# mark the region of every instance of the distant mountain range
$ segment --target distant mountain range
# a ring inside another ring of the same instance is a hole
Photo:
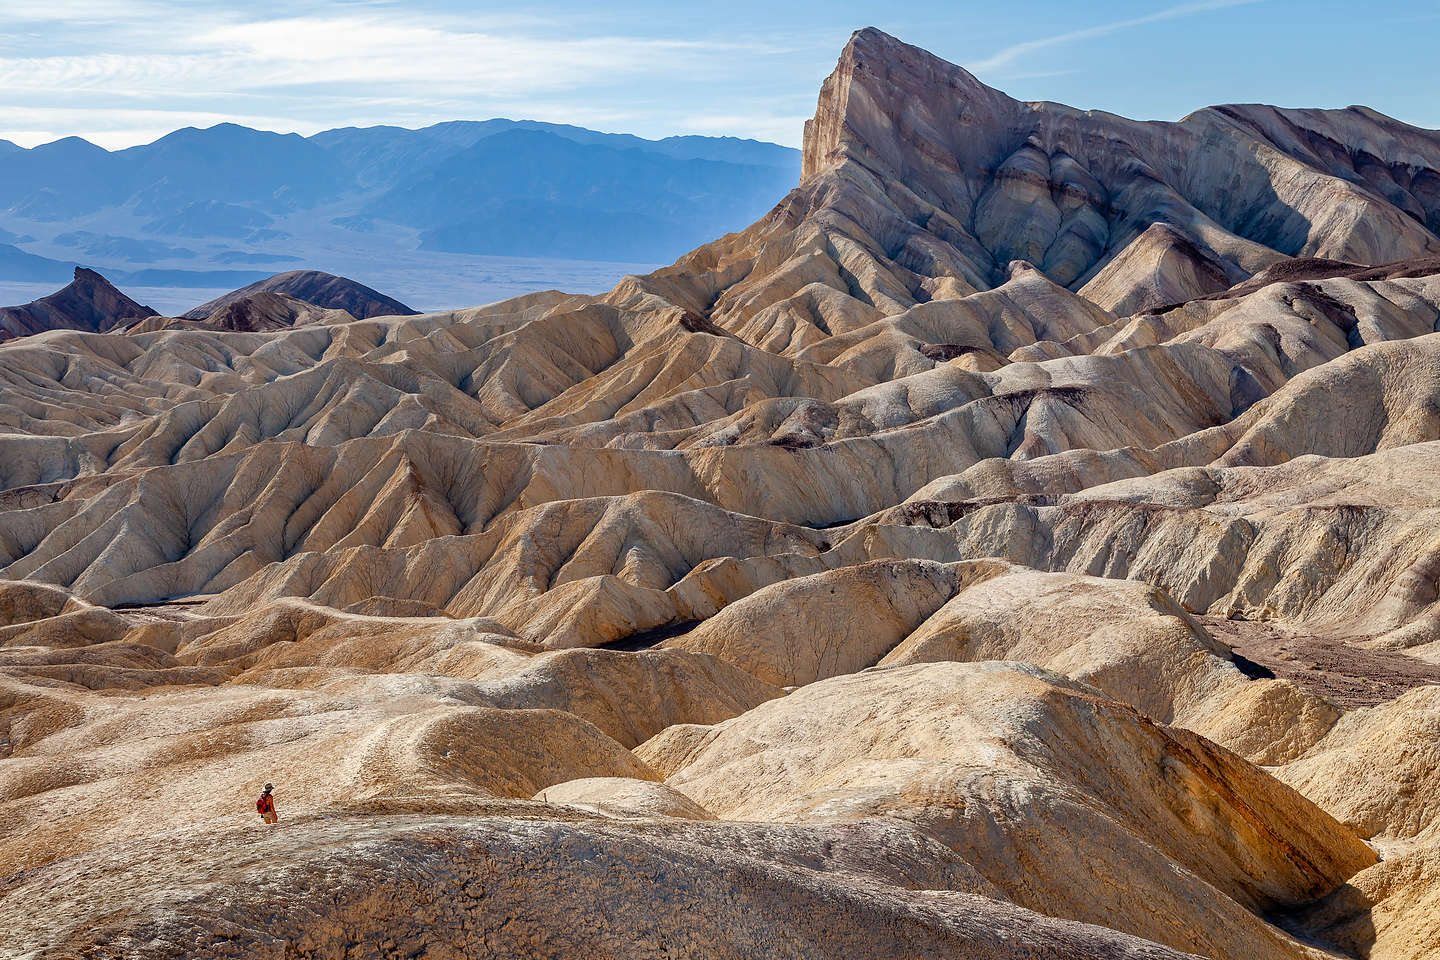
[[[799,180],[799,151],[759,141],[689,136],[653,140],[532,121],[449,122],[417,130],[386,126],[334,129],[307,138],[259,131],[232,124],[178,130],[151,144],[111,152],[74,136],[27,150],[0,140],[0,280],[46,281],[68,277],[77,263],[104,268],[117,279],[148,283],[234,286],[265,276],[278,264],[312,265],[328,251],[362,248],[382,257],[386,249],[462,254],[644,262],[666,262],[713,237],[743,227],[768,209]]]

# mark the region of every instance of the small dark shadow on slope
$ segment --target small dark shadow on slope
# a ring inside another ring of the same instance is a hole
[[[1249,679],[1274,679],[1276,675],[1273,670],[1242,655],[1232,651],[1231,656],[1232,663]]]
[[[1289,934],[1303,944],[1362,960],[1370,957],[1377,938],[1373,917],[1373,900],[1347,881],[1321,898],[1264,914],[1263,919]]]
[[[599,645],[599,649],[635,652],[652,648],[664,641],[687,633],[703,621],[697,620],[689,620],[676,622],[637,632]]]

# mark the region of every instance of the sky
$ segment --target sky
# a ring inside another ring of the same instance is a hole
[[[231,121],[262,129],[307,134],[338,126],[389,124],[414,127],[452,119],[529,118],[656,138],[676,134],[731,135],[797,145],[821,84],[853,29],[872,25],[969,69],[983,81],[1021,99],[1047,99],[1142,119],[1176,119],[1202,106],[1235,101],[1330,107],[1361,103],[1421,127],[1440,128],[1440,0],[1376,0],[1362,4],[1332,0],[1193,0],[1189,2],[990,2],[751,0],[711,3],[531,1],[523,4],[445,0],[248,0],[0,0],[0,137],[27,147],[74,134],[111,149],[152,141],[173,129]]]

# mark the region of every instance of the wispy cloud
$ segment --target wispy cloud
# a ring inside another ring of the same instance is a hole
[[[1069,43],[1106,36],[1126,29],[1234,7],[1264,2],[1264,0],[1202,0],[1169,7],[1141,16],[1093,26],[1020,43],[1004,48],[981,60],[966,65],[973,72],[980,73],[1002,70],[1032,53]]]
[[[0,40],[0,136],[33,143],[52,132],[94,132],[107,146],[152,131],[230,117],[241,123],[279,114],[278,127],[303,132],[343,123],[424,123],[442,119],[510,114],[585,122],[614,106],[614,91],[674,90],[678,83],[720,82],[746,58],[777,57],[790,51],[788,45],[729,37],[628,34],[611,20],[593,19],[562,33],[540,16],[519,13],[476,17],[383,2],[288,1],[288,15],[269,0],[257,0],[245,6],[190,0],[131,0],[102,5],[86,0],[0,0],[23,28]]]
[[[126,0],[122,2],[98,3],[93,0],[5,0],[3,12],[8,23],[107,23],[130,22],[136,19],[173,11],[173,5],[160,0]]]
[[[176,50],[0,59],[0,86],[9,91],[42,90],[59,92],[81,88],[128,95],[172,95],[346,84],[368,87],[412,87],[451,84],[456,89],[479,89],[496,96],[569,88],[614,77],[660,71],[680,56],[691,62],[730,50],[724,43],[629,37],[564,38],[481,32],[393,16],[302,17],[227,25],[175,39]]]

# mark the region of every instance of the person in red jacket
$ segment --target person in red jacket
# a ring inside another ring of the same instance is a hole
[[[257,810],[266,824],[274,824],[278,821],[272,793],[273,785],[267,782],[262,793],[257,801]]]

